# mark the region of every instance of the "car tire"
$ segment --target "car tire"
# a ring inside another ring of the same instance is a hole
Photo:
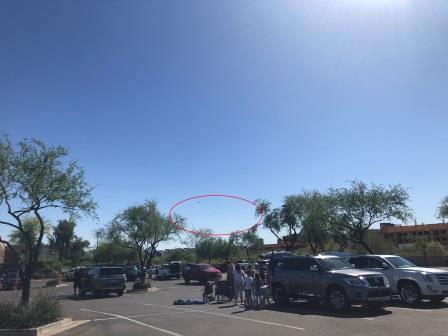
[[[328,292],[327,299],[328,303],[333,310],[337,312],[343,311],[349,308],[350,306],[347,296],[345,292],[341,287],[337,286],[330,288]]]
[[[100,297],[101,296],[101,292],[97,290],[93,290],[92,292],[92,296],[96,298]]]
[[[430,300],[431,303],[442,303],[440,302],[444,301],[445,297],[443,296],[434,296],[436,297],[431,297]]]
[[[418,285],[412,282],[406,282],[399,285],[398,291],[402,302],[408,305],[414,305],[418,304],[421,300],[421,293],[419,288]]]
[[[122,296],[124,294],[124,290],[118,290],[117,292],[117,296]]]
[[[199,280],[199,283],[203,285],[206,283],[207,279],[207,277],[205,276],[201,276]]]
[[[273,298],[274,302],[278,305],[284,305],[288,303],[288,298],[286,295],[284,288],[281,286],[275,286],[273,290]]]
[[[186,277],[184,279],[185,284],[188,285],[190,283],[190,279]]]

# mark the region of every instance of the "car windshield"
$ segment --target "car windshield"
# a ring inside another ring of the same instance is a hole
[[[123,269],[118,267],[113,267],[115,268],[102,268],[100,271],[100,276],[104,276],[119,275],[124,274]]]
[[[325,270],[332,270],[349,269],[353,269],[353,266],[341,258],[321,258],[319,259],[318,259],[320,263]]]
[[[395,257],[386,257],[385,259],[391,263],[395,268],[400,268],[415,267],[416,265],[404,258],[397,256],[393,256]]]

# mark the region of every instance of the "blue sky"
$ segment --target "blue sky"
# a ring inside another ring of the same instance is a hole
[[[16,141],[26,137],[40,138],[49,144],[64,144],[84,168],[89,182],[96,187],[94,195],[99,205],[99,223],[86,218],[78,223],[78,234],[91,238],[95,227],[108,222],[117,212],[130,205],[156,198],[163,213],[175,202],[194,195],[217,193],[237,195],[253,200],[263,198],[279,206],[285,195],[308,189],[345,186],[349,180],[356,179],[382,184],[400,183],[409,188],[412,207],[418,222],[435,222],[436,207],[448,190],[447,168],[448,82],[448,2],[444,0],[238,1],[44,1],[26,2],[8,0],[0,2],[0,129]],[[220,200],[189,205],[195,228],[205,224],[217,231],[254,221],[253,208],[230,201]],[[267,242],[275,240],[268,232],[260,232]],[[53,221],[58,216],[47,214]]]

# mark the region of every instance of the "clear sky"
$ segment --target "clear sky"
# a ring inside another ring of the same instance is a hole
[[[434,222],[437,205],[448,192],[447,166],[448,116],[448,0],[419,0],[185,1],[115,1],[111,0],[59,1],[34,1],[2,0],[0,6],[0,130],[9,134],[14,142],[28,136],[39,138],[50,144],[62,144],[70,149],[70,156],[84,166],[88,182],[96,186],[94,196],[99,204],[99,223],[86,219],[79,222],[76,233],[89,238],[97,225],[108,223],[117,212],[128,206],[149,199],[156,199],[165,214],[173,203],[193,195],[216,193],[239,195],[251,200],[263,198],[278,206],[285,195],[307,189],[346,186],[348,180],[357,179],[382,184],[401,183],[408,188],[417,222]],[[236,225],[247,226],[255,220],[251,206],[221,199],[189,206],[197,228],[207,226],[219,232]],[[267,242],[275,241],[269,233],[261,232]],[[213,216],[215,209],[225,213],[226,217]]]

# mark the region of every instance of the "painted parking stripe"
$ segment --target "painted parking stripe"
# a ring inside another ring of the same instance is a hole
[[[182,311],[178,312],[162,313],[144,314],[128,316],[124,316],[127,318],[134,318],[143,317],[156,316],[167,315],[182,314],[189,313],[187,312]],[[104,318],[94,319],[91,321],[99,321],[112,320],[119,319],[119,317],[107,317],[109,318]]]
[[[411,308],[399,307],[388,307],[389,309],[393,309],[404,310],[411,311],[428,312],[432,312],[432,310],[422,309]]]
[[[98,311],[91,310],[87,309],[81,309],[79,310],[90,312],[112,316],[114,317],[123,319],[134,323],[140,325],[168,334],[174,336],[183,336],[183,335],[164,329],[160,328],[141,322],[124,316]]]
[[[148,303],[142,305],[152,306],[155,306],[160,308],[164,308],[181,310],[191,312],[206,314],[222,317],[230,318],[248,321],[264,324],[282,327],[291,329],[300,330],[302,331],[305,330],[304,328],[288,325],[265,321],[248,318],[217,313],[212,312],[203,310],[199,310],[182,308],[177,307],[163,306],[152,304],[146,304]]]

